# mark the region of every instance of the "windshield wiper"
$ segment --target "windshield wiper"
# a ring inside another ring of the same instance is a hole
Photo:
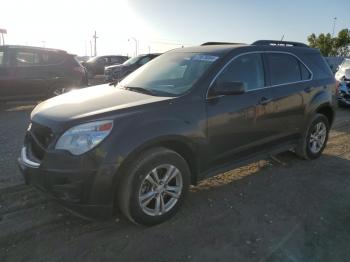
[[[135,87],[125,86],[121,86],[121,88],[125,88],[124,89],[137,92],[147,94],[156,96],[156,93],[154,91],[140,87]]]

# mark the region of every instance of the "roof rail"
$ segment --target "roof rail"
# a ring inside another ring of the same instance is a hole
[[[265,45],[280,46],[291,47],[289,46],[296,47],[309,47],[309,46],[303,43],[297,42],[286,41],[272,40],[258,40],[251,44],[254,45]]]
[[[206,42],[202,44],[201,45],[201,46],[214,45],[229,45],[242,44],[240,43],[223,42]]]

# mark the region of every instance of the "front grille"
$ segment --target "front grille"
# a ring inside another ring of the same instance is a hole
[[[53,132],[50,128],[40,125],[36,123],[32,123],[31,127],[28,131],[27,138],[27,142],[31,151],[31,152],[35,158],[41,160],[44,158],[46,151],[52,142],[54,138]]]
[[[54,136],[50,128],[40,125],[33,123],[32,124],[31,129],[30,131],[38,141],[40,144],[40,145],[46,149],[47,149],[50,144],[52,141]]]

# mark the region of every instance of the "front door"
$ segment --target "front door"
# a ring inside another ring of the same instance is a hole
[[[271,94],[269,89],[265,87],[266,85],[262,54],[256,53],[252,53],[239,56],[232,61],[215,80],[214,85],[210,88],[215,88],[215,82],[232,82],[236,81],[243,82],[246,86],[247,90],[244,94],[213,97],[207,99],[208,135],[209,145],[211,164],[220,164],[227,161],[228,158],[237,157],[242,157],[255,152],[269,135],[269,131],[265,121],[271,111],[271,106],[270,102]]]

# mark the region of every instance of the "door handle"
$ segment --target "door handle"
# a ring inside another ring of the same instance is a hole
[[[262,97],[259,104],[261,105],[265,105],[270,103],[271,101],[272,103],[272,99],[270,98]]]

